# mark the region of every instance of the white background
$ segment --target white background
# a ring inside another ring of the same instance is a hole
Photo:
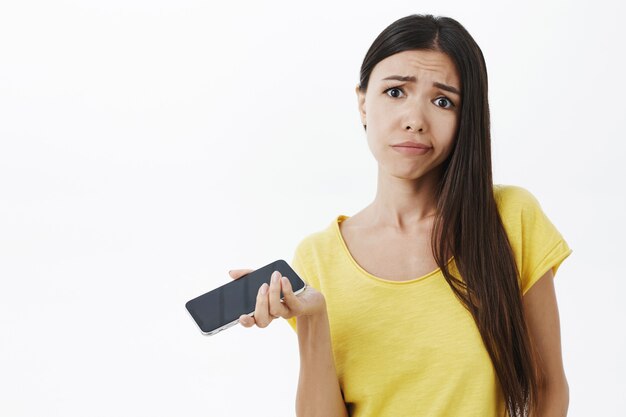
[[[414,1],[299,3],[117,0],[99,1],[2,1],[0,5],[0,416],[135,416],[230,415],[294,416],[299,361],[296,335],[283,319],[265,329],[234,327],[213,337],[203,337],[185,310],[184,302],[229,281],[228,269],[260,267],[280,257],[289,261],[300,238],[326,227],[339,214],[353,215],[372,201],[376,190],[376,163],[367,146],[354,91],[363,57],[375,37],[394,20],[415,12],[450,16],[460,21],[480,45],[488,64],[495,182],[523,186],[533,193],[573,250],[556,275],[565,368],[571,389],[570,416],[623,416],[626,387],[626,351],[623,259],[625,228],[624,157],[625,73],[623,7],[616,1],[527,3]]]

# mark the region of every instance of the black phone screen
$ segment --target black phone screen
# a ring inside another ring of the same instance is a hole
[[[280,259],[262,267],[242,277],[206,293],[187,302],[185,306],[203,333],[208,334],[214,334],[236,323],[242,314],[249,314],[255,311],[257,294],[260,287],[263,283],[270,283],[271,275],[276,270],[289,279],[295,294],[305,287],[305,283],[285,261]],[[280,299],[284,296],[281,290]]]

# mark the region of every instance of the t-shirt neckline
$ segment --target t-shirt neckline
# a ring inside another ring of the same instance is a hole
[[[441,268],[438,268],[420,277],[408,280],[398,281],[385,279],[374,275],[367,271],[358,264],[350,252],[340,230],[339,223],[340,223],[351,216],[339,214],[333,222],[335,233],[339,241],[344,253],[350,261],[361,274],[377,282],[394,285],[409,285],[418,282],[420,282],[428,278],[442,273]],[[454,257],[453,255],[447,263],[448,268]]]

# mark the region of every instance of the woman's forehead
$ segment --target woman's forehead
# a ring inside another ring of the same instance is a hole
[[[451,58],[446,54],[440,51],[424,50],[409,50],[394,54],[380,61],[374,68],[370,77],[377,82],[384,82],[384,78],[392,76],[415,77],[419,79],[418,75],[434,78],[443,83],[450,84],[460,87],[460,81],[456,67]]]

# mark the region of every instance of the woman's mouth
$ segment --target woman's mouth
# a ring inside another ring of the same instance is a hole
[[[392,146],[392,148],[400,153],[407,155],[423,155],[430,151],[433,148],[429,147],[425,147],[405,146]]]

